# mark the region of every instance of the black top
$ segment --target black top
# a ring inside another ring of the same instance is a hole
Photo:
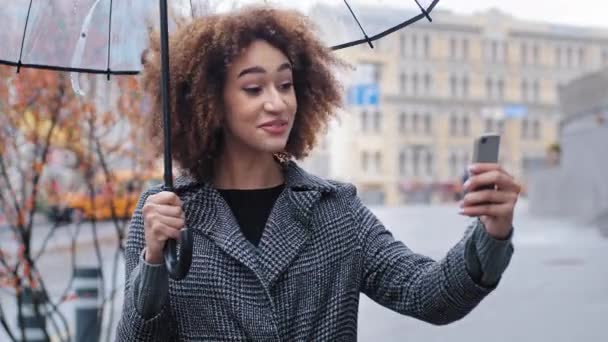
[[[257,246],[260,240],[269,215],[277,199],[285,185],[280,185],[272,188],[245,190],[234,189],[224,190],[218,189],[218,191],[227,203],[232,211],[243,234],[251,243]]]

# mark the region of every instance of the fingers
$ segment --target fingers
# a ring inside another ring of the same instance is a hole
[[[494,204],[513,203],[517,201],[517,194],[510,192],[490,190],[485,190],[481,191],[476,191],[467,193],[464,197],[462,203],[462,207],[476,206],[482,204]]]
[[[504,171],[499,167],[492,170],[486,171],[474,175],[470,177],[464,185],[464,190],[468,192],[484,186],[492,185],[496,185],[501,191],[512,192],[519,194],[521,188],[509,174]]]
[[[182,202],[176,194],[172,192],[161,192],[148,197],[142,209],[142,213],[146,234],[146,244],[151,255],[159,255],[162,251],[165,241],[169,239],[179,240],[181,235],[180,230],[184,228],[185,224],[185,216],[182,207]]]
[[[162,205],[151,203],[145,203],[143,210],[144,217],[147,212],[152,212],[157,215],[170,217],[177,218],[184,218],[184,214],[182,209],[180,206],[168,205]]]
[[[501,166],[497,163],[475,163],[469,166],[469,171],[473,174],[478,174],[490,171],[498,171],[502,170]]]
[[[513,209],[513,204],[509,202],[499,204],[486,204],[464,207],[458,212],[462,215],[473,217],[485,216],[498,217],[508,217],[512,215]]]
[[[153,195],[149,196],[146,202],[147,203],[151,203],[165,205],[182,206],[183,204],[179,197],[174,193],[172,192],[167,191],[163,191]]]

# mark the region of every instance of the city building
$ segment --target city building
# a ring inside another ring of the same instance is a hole
[[[500,163],[515,176],[526,184],[526,165],[544,157],[549,146],[557,141],[560,116],[558,89],[574,78],[608,65],[608,30],[573,27],[548,23],[523,21],[494,9],[471,15],[462,15],[438,9],[433,12],[433,22],[420,21],[375,42],[373,50],[367,45],[340,50],[338,54],[355,67],[355,72],[343,75],[348,98],[344,113],[340,113],[340,121],[331,125],[326,144],[305,163],[323,176],[354,183],[364,201],[371,204],[398,205],[411,202],[450,199],[445,193],[456,192],[470,162],[474,138],[485,132],[501,133]],[[398,10],[377,7],[360,10],[361,21],[371,25],[396,20],[394,16],[404,16]],[[317,12],[326,15],[319,20],[347,21],[349,14],[326,7]],[[313,160],[320,154],[322,162]]]

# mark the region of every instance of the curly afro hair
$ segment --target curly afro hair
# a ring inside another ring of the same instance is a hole
[[[288,139],[285,154],[301,160],[315,147],[318,133],[324,133],[328,123],[342,104],[342,87],[335,77],[332,68],[347,65],[315,36],[316,26],[304,15],[296,11],[257,6],[243,8],[235,12],[205,16],[180,25],[170,39],[170,100],[173,158],[182,169],[199,181],[205,181],[212,177],[213,164],[221,151],[223,117],[224,113],[223,91],[228,65],[255,40],[264,40],[284,53],[292,63],[294,85],[298,107],[293,128]],[[158,150],[162,147],[162,116],[160,80],[161,75],[160,44],[158,34],[150,34],[150,47],[142,57],[144,62],[143,81],[144,89],[152,100],[151,136]]]

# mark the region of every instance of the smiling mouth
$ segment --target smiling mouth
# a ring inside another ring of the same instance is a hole
[[[262,129],[266,132],[273,135],[277,135],[281,134],[285,132],[288,126],[287,122],[275,122],[270,124],[264,125],[260,127]]]

